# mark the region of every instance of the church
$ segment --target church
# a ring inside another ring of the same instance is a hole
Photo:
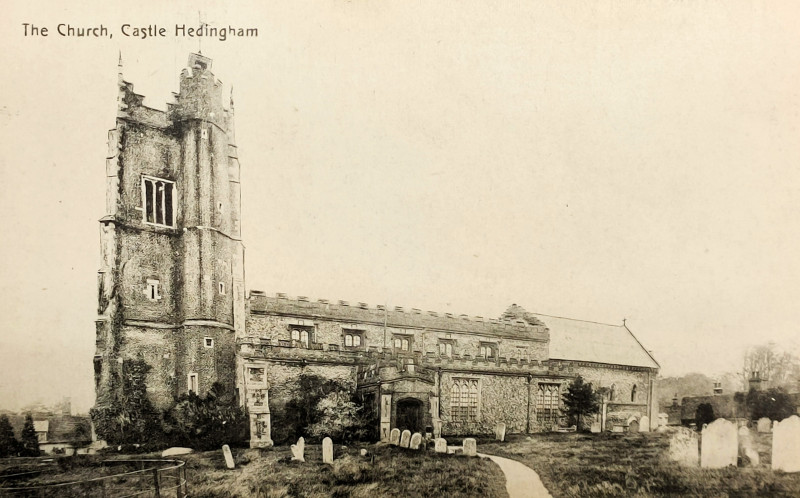
[[[385,440],[393,427],[441,435],[486,434],[501,422],[513,433],[547,431],[563,425],[561,394],[578,375],[603,393],[602,409],[596,420],[602,428],[655,419],[654,383],[659,370],[658,363],[627,327],[537,314],[513,303],[499,318],[489,318],[353,302],[320,300],[245,289],[244,247],[241,235],[240,166],[234,132],[235,110],[233,100],[223,106],[222,85],[212,72],[212,59],[193,53],[181,73],[179,90],[164,111],[148,107],[119,70],[116,124],[108,133],[106,168],[106,214],[100,219],[101,267],[98,273],[98,310],[94,364],[97,407],[110,403],[127,364],[140,360],[147,364],[147,393],[155,408],[167,409],[180,394],[193,391],[202,396],[216,381],[231,388],[249,416],[251,447],[272,446],[270,413],[288,404],[300,374],[314,374],[348,384],[375,414],[375,433]]]

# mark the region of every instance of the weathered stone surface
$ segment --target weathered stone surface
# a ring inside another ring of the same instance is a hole
[[[390,444],[397,446],[399,443],[401,434],[399,428],[395,428],[391,430],[390,437]]]
[[[435,441],[435,452],[438,453],[447,453],[447,443],[445,439],[443,438],[436,438]]]
[[[800,417],[793,415],[782,421],[776,421],[773,426],[772,466],[773,470],[781,470],[785,472],[800,472]]]
[[[599,421],[593,421],[591,425],[591,432],[594,433],[600,433],[601,431],[601,422]]]
[[[462,443],[463,449],[464,454],[468,456],[477,456],[477,444],[475,438],[465,438]]]
[[[495,428],[495,436],[497,441],[503,442],[505,438],[506,430],[506,424],[504,423],[498,423]]]
[[[701,443],[701,467],[706,468],[723,468],[731,465],[736,466],[738,454],[738,436],[735,424],[724,419],[717,419],[706,427],[702,432]]]
[[[303,437],[300,437],[295,445],[291,445],[292,459],[293,460],[304,462],[304,447],[305,445]]]
[[[685,465],[696,467],[699,462],[699,444],[698,437],[695,431],[684,427],[679,427],[676,433],[670,438],[669,457],[670,460],[679,462]]]
[[[422,437],[420,433],[414,433],[411,437],[409,447],[414,450],[418,450],[422,441]]]
[[[323,463],[332,464],[334,459],[333,454],[333,445],[332,441],[330,437],[325,437],[322,442],[322,453]]]
[[[408,430],[404,430],[401,435],[400,444],[400,446],[404,448],[408,448],[410,444],[411,432]]]
[[[222,449],[225,460],[226,466],[229,469],[234,469],[235,465],[231,451],[228,445],[227,444],[222,446]]]
[[[641,432],[649,432],[650,430],[650,421],[649,417],[645,415],[640,419],[639,423],[639,427],[638,431]]]
[[[172,447],[163,451],[161,455],[163,457],[167,457],[180,455],[189,454],[193,452],[192,448],[180,447]]]
[[[640,431],[640,425],[638,421],[634,420],[629,423],[628,428],[628,432],[635,433]]]
[[[771,432],[772,424],[771,419],[764,417],[759,419],[757,423],[757,431],[760,433],[767,433]]]

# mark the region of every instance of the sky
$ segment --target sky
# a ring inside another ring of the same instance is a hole
[[[77,412],[93,405],[92,361],[96,312],[96,273],[100,263],[98,219],[105,215],[104,182],[107,130],[115,126],[117,61],[121,52],[124,76],[151,107],[165,109],[190,52],[201,50],[236,102],[236,135],[242,169],[243,236],[246,248],[246,282],[248,289],[496,317],[512,302],[539,313],[627,325],[662,365],[662,375],[737,371],[746,346],[773,341],[799,352],[797,328],[800,297],[800,171],[800,5],[792,1],[515,2],[358,0],[292,1],[84,1],[80,6],[40,0],[9,0],[0,23],[0,174],[0,303],[0,408],[16,409],[38,400],[49,404],[69,395]],[[257,27],[258,37],[221,40],[175,37],[175,25],[197,26],[200,19],[214,27]],[[106,25],[111,38],[60,37],[55,30],[60,22],[79,27]],[[120,25],[165,27],[168,36],[142,39],[123,36]],[[49,36],[24,36],[23,22],[49,28]]]

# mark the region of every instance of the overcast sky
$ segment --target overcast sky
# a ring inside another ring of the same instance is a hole
[[[800,285],[800,140],[800,4],[793,1],[513,2],[299,1],[241,2],[86,1],[81,8],[37,0],[5,1],[0,35],[3,76],[0,80],[0,208],[1,246],[0,407],[15,408],[38,399],[48,403],[70,395],[80,411],[93,404],[92,365],[99,243],[98,219],[104,215],[105,132],[114,125],[118,50],[122,51],[125,77],[152,107],[165,108],[191,50],[213,58],[215,75],[234,90],[242,179],[247,288],[258,290],[496,317],[512,302],[541,313],[628,325],[670,376],[696,370],[709,374],[738,369],[745,346],[772,340],[796,347]],[[174,24],[198,25],[198,11],[211,26],[258,27],[258,38],[199,41],[174,37]],[[55,32],[58,23],[107,27],[113,38],[62,38]],[[165,26],[166,38],[126,39],[119,30],[121,24]],[[23,37],[23,22],[49,27],[49,37]]]

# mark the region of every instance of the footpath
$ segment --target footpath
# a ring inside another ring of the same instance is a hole
[[[545,487],[537,473],[532,469],[517,461],[497,456],[479,453],[478,456],[488,458],[497,464],[505,474],[506,478],[506,488],[510,498],[552,498],[551,495]]]

